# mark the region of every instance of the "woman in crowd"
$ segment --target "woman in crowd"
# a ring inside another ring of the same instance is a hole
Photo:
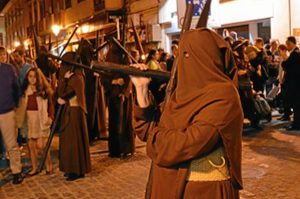
[[[157,50],[153,49],[152,48],[149,52],[148,56],[146,60],[146,62],[145,62],[149,69],[154,70],[162,70],[160,65],[158,61],[159,57],[159,52]]]
[[[159,62],[160,65],[162,70],[165,71],[167,71],[167,61],[169,58],[168,53],[164,52],[163,52],[160,57]]]

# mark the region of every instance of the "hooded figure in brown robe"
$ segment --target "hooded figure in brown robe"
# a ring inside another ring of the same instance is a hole
[[[135,118],[134,127],[137,134],[142,140],[147,141],[147,154],[152,160],[152,164],[146,191],[146,198],[161,199],[177,199],[181,198],[190,199],[234,199],[239,198],[239,190],[242,186],[241,167],[241,143],[242,137],[243,115],[236,84],[237,84],[236,68],[230,48],[222,38],[214,32],[205,28],[184,32],[179,45],[177,80],[177,85],[163,111],[157,107],[149,95],[150,106],[143,108],[135,105],[134,112]]]
[[[109,138],[108,140],[109,156],[116,158],[129,156],[134,154],[135,148],[135,136],[133,132],[132,123],[132,88],[130,80],[128,76],[117,74],[107,78],[108,82],[109,82],[106,87],[106,91],[108,96],[107,105],[108,103],[109,119]],[[111,45],[105,60],[109,62],[118,63],[124,63],[123,57],[122,53],[117,46]]]
[[[64,108],[62,112],[60,128],[61,135],[60,135],[59,166],[60,170],[66,173],[67,180],[76,180],[76,179],[84,176],[84,174],[91,171],[91,162],[90,158],[88,134],[86,116],[87,112],[85,94],[85,86],[83,70],[78,68],[73,71],[69,78],[66,78],[66,73],[70,73],[72,67],[64,64],[60,69],[58,89],[57,90],[59,99],[63,99],[65,102]],[[67,60],[74,61],[75,53],[66,53],[63,58]]]
[[[91,70],[86,70],[85,73],[85,92],[87,108],[88,113],[87,116],[88,131],[90,144],[96,139],[108,137],[106,135],[106,106],[104,88],[99,74],[94,72]],[[92,61],[96,58],[94,54],[94,49],[92,45],[88,40],[82,39],[80,43],[79,48],[80,59],[81,63],[87,66],[90,66]]]

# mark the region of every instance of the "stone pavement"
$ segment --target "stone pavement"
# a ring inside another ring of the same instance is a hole
[[[93,171],[84,178],[73,182],[66,182],[62,174],[58,169],[57,151],[58,147],[56,137],[52,147],[52,157],[56,169],[54,174],[48,176],[42,173],[32,177],[27,177],[21,185],[13,185],[8,181],[11,177],[8,172],[8,169],[3,169],[2,163],[2,179],[0,179],[0,199],[16,199],[20,198],[25,199],[45,199],[52,198],[59,199],[66,198],[70,199],[79,198],[86,199],[91,198],[108,199],[136,199],[143,198],[149,170],[150,160],[146,157],[143,143],[139,142],[136,154],[132,157],[123,159],[114,159],[107,157],[106,148],[107,143],[103,141],[98,141],[91,147]],[[264,131],[258,132],[245,132],[243,144],[243,168],[244,188],[241,192],[241,199],[300,199],[300,190],[298,186],[300,179],[300,132],[287,133],[281,128],[283,124],[275,122],[265,125]],[[25,169],[28,169],[30,165],[27,156],[23,157]],[[27,153],[25,147],[24,152]]]
[[[57,158],[58,148],[58,139],[56,136],[52,146],[52,157],[55,169],[54,175],[46,175],[42,172],[41,174],[34,176],[25,178],[23,183],[19,185],[12,185],[10,181],[11,180],[11,176],[7,174],[7,169],[3,170],[4,178],[1,182],[0,193],[0,198],[3,199],[9,198],[14,199],[47,199],[52,198],[59,199],[66,198],[70,199],[79,198],[85,199],[92,198],[110,199],[117,198],[123,199],[138,198],[143,198],[150,162],[150,160],[146,157],[145,152],[144,144],[138,141],[137,140],[138,146],[135,155],[131,157],[121,159],[117,158],[109,158],[107,152],[107,142],[101,141],[97,141],[94,145],[90,147],[92,160],[92,172],[87,174],[85,178],[70,182],[66,181],[63,175],[63,173],[58,170],[58,162]],[[25,170],[29,170],[29,163],[27,155],[24,159]]]
[[[244,189],[241,193],[243,198],[256,199],[300,199],[300,191],[299,187],[300,179],[300,132],[287,132],[283,129],[284,123],[275,121],[265,126],[264,131],[245,135],[243,141],[243,168]]]

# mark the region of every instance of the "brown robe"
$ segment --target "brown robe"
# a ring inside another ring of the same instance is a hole
[[[132,88],[131,83],[129,77],[125,77],[121,75],[112,75],[109,80],[106,89],[108,97],[109,124],[109,137],[108,141],[109,153],[110,157],[119,157],[133,154],[135,150],[135,136],[133,131],[132,122]],[[109,50],[105,61],[116,63],[124,63],[122,53],[116,45],[112,45]],[[113,82],[114,79],[118,79],[121,78],[125,81],[123,85],[115,84]]]
[[[86,71],[86,97],[88,114],[87,117],[89,139],[91,143],[95,138],[102,138],[106,137],[106,105],[105,98],[104,87],[102,84],[100,77],[95,77],[92,71]]]
[[[124,78],[125,84],[123,85],[118,85],[112,84],[109,93],[108,109],[109,111],[109,141],[108,145],[109,149],[109,155],[112,157],[119,157],[129,155],[134,153],[135,149],[135,136],[133,132],[132,121],[132,96],[131,87],[132,89],[131,83],[128,78]]]
[[[71,77],[67,80],[63,78],[66,71],[70,69],[69,67],[62,66],[60,73],[60,79],[58,87],[58,96],[67,101],[62,112],[61,119],[60,134],[59,166],[60,170],[66,173],[74,173],[78,175],[87,173],[91,171],[91,162],[90,158],[89,145],[87,125],[86,116],[87,112],[84,91],[84,78],[83,73],[80,69],[76,69]],[[69,99],[75,96],[77,96],[78,106],[74,107],[69,105]]]
[[[146,194],[146,198],[163,199],[183,198],[188,199],[192,198],[211,199],[234,199],[239,198],[238,190],[242,187],[241,168],[241,147],[243,115],[236,86],[236,70],[230,49],[226,42],[214,32],[204,28],[186,32],[181,39],[179,48],[178,73],[177,86],[163,112],[153,104],[145,109],[134,107],[135,120],[134,125],[135,131],[139,137],[147,142],[147,153],[153,162],[149,177]],[[191,161],[205,156],[220,145],[224,146],[225,152],[229,167],[230,180],[222,181],[197,182],[187,181],[188,168]]]

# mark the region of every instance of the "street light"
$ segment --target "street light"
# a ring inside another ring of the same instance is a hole
[[[20,46],[20,42],[19,41],[15,41],[14,44],[15,48],[16,47]]]
[[[90,26],[88,25],[83,25],[81,29],[82,29],[82,33],[84,33],[84,34],[89,32],[90,28]]]
[[[61,28],[59,27],[61,26],[54,24],[56,25],[52,25],[51,30],[52,28],[52,32],[53,32],[55,36],[58,36],[59,33]]]
[[[28,49],[29,45],[29,40],[26,40],[22,43],[24,43],[24,46],[26,50]]]
[[[57,49],[57,54],[59,54],[59,49],[58,48],[59,44],[58,41],[58,37],[57,37],[60,31],[60,26],[56,24],[55,24],[53,25],[52,25],[51,29],[53,33],[56,37],[57,48],[56,51]]]

